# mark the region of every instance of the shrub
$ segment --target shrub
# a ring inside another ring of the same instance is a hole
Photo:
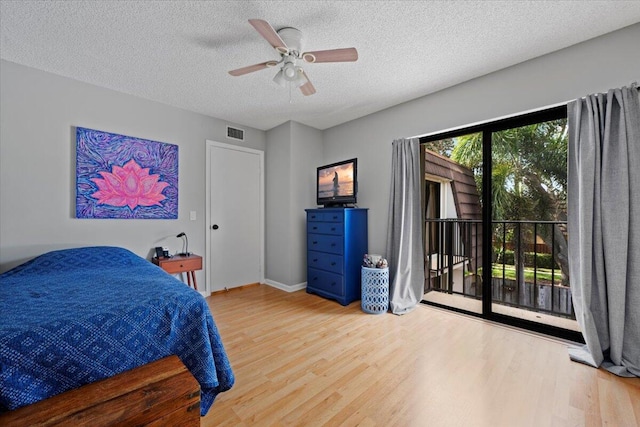
[[[534,256],[537,257],[535,266],[538,268],[543,268],[550,269],[554,268],[557,269],[559,268],[552,258],[551,254],[541,253],[525,252],[525,258],[524,263],[525,267],[534,267]],[[511,265],[515,265],[514,256],[514,251],[510,250],[506,250],[498,253],[496,261],[498,263],[502,263]]]

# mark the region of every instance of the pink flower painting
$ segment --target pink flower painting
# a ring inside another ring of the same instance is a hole
[[[157,174],[149,174],[149,168],[142,168],[132,159],[122,167],[114,166],[111,173],[103,171],[98,172],[104,179],[94,178],[90,179],[98,186],[99,190],[92,194],[91,197],[98,199],[98,203],[119,207],[127,206],[132,210],[139,206],[144,206],[161,205],[160,202],[166,198],[161,191],[170,184],[159,181],[160,176]]]
[[[76,127],[76,218],[133,219],[176,219],[178,215],[178,145],[84,128]]]

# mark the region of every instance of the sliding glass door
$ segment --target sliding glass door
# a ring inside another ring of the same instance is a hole
[[[425,210],[425,302],[469,313],[570,339],[580,339],[571,300],[567,253],[566,207],[567,193],[567,132],[565,108],[557,108],[423,139],[425,189],[423,199]]]
[[[491,160],[492,241],[495,258],[492,264],[491,284],[492,296],[492,312],[533,322],[578,331],[572,305],[569,279],[567,233],[567,122],[565,117],[497,131],[491,133]]]
[[[460,310],[482,314],[482,221],[481,187],[482,183],[482,147],[481,134],[476,133],[429,142],[422,144],[425,186],[424,195],[425,217],[425,289],[424,300],[436,304]]]

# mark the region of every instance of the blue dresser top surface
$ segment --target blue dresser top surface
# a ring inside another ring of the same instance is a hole
[[[317,211],[329,212],[333,211],[337,211],[358,210],[368,210],[368,208],[367,208],[366,208],[344,207],[346,208],[311,208],[305,209],[306,212]]]

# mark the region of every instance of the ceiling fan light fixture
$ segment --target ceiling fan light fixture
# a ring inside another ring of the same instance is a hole
[[[289,77],[289,74],[287,74],[287,69],[284,67],[277,72],[273,79],[274,82],[283,87],[287,87],[288,82],[297,89],[308,82],[308,80],[305,75],[302,68],[298,66],[293,66],[288,69],[293,72],[293,77]]]
[[[283,71],[281,68],[277,73],[273,79],[274,82],[283,87],[286,87],[287,83],[287,81],[284,76]]]
[[[297,75],[296,79],[291,83],[297,88],[298,88],[300,87],[308,82],[308,80],[305,75],[302,68],[298,66],[295,66]]]
[[[299,88],[303,95],[308,96],[316,93],[316,89],[302,67],[298,66],[299,63],[317,63],[340,62],[352,62],[358,60],[358,53],[355,47],[303,52],[303,36],[300,30],[292,27],[280,28],[277,32],[266,20],[256,19],[249,19],[249,22],[255,29],[276,51],[281,56],[279,61],[268,61],[229,71],[230,76],[240,76],[267,68],[280,67],[273,79],[275,83],[283,87],[289,87],[291,93],[292,88]]]
[[[283,75],[286,80],[289,81],[295,81],[297,78],[298,73],[297,71],[297,67],[293,63],[289,62],[287,62],[282,68]]]

